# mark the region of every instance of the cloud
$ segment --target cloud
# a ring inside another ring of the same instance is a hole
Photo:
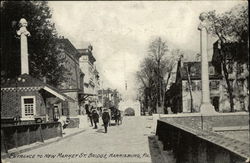
[[[188,51],[187,55],[196,55],[199,51],[199,32],[197,28],[199,21],[198,17],[201,12],[211,10],[216,10],[220,12],[224,12],[237,4],[244,2],[240,1],[154,1],[142,1],[138,2],[134,1],[77,1],[73,2],[67,1],[49,1],[49,5],[53,10],[53,19],[59,34],[68,38],[76,48],[83,48],[87,41],[92,44],[94,48],[94,55],[97,60],[96,65],[106,83],[107,86],[113,87],[119,90],[124,90],[125,80],[127,80],[130,91],[135,93],[136,84],[134,76],[135,71],[138,70],[138,66],[143,57],[147,55],[147,47],[152,38],[159,36],[166,40],[171,48],[179,48]],[[211,45],[213,40],[209,40]]]

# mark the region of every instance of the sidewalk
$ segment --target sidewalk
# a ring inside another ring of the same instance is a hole
[[[3,159],[8,157],[14,154],[16,155],[21,153],[25,152],[45,146],[55,142],[57,142],[67,138],[81,133],[87,130],[83,128],[67,128],[63,130],[63,136],[61,137],[57,137],[46,140],[43,142],[37,142],[29,145],[25,145],[17,148],[10,149],[7,154],[2,154],[1,152],[1,156]]]

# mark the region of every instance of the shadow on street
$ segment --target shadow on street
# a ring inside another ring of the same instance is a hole
[[[105,133],[104,129],[97,129],[96,132],[99,133]]]

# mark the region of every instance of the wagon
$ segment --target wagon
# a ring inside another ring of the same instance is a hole
[[[110,125],[111,123],[116,125],[118,122],[118,125],[122,123],[123,113],[123,112],[119,110],[114,107],[110,107],[112,108],[109,108],[110,120]],[[116,123],[116,119],[117,117],[117,121]],[[113,122],[115,123],[112,123]]]

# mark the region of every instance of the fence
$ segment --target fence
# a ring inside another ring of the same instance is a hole
[[[161,142],[162,142],[164,151],[171,151],[175,158],[176,162],[195,163],[200,163],[198,162],[207,163],[218,163],[239,162],[244,162],[247,158],[249,154],[249,144],[244,143],[234,140],[228,138],[228,139],[220,135],[202,130],[183,127],[182,125],[176,124],[169,122],[165,122],[158,119],[157,126],[156,134]]]
[[[43,142],[48,139],[56,137],[62,137],[62,130],[61,123],[57,122],[51,122],[53,123],[48,123],[30,124],[20,125],[6,126],[2,126],[1,129],[1,153],[8,153],[8,150],[22,146],[31,144],[37,142]]]

